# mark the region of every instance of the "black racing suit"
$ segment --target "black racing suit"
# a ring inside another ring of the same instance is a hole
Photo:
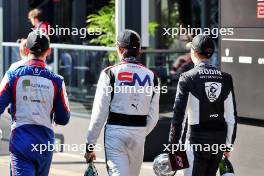
[[[186,118],[188,116],[188,129],[187,140],[189,147],[193,144],[200,144],[204,148],[194,149],[193,147],[193,151],[187,151],[190,168],[186,170],[184,176],[215,176],[218,166],[218,164],[222,157],[224,149],[217,150],[217,153],[210,148],[210,152],[206,147],[216,145],[220,147],[220,145],[228,145],[233,144],[236,136],[236,118],[236,107],[234,95],[233,83],[231,75],[220,71],[206,62],[202,62],[189,71],[182,74],[179,81],[175,100],[174,111],[169,138],[169,142],[172,144],[178,144],[182,135]],[[226,149],[230,149],[228,146]]]

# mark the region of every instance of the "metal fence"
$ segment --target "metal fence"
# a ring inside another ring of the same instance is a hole
[[[110,65],[114,64],[115,60],[111,60],[111,57],[115,57],[115,47],[91,46],[79,45],[57,44],[51,44],[52,53],[46,60],[47,68],[64,77],[65,82],[69,96],[71,109],[74,115],[84,117],[89,117],[91,112],[92,104],[96,88],[97,81],[99,77],[101,70]],[[161,97],[161,112],[169,112],[171,109],[175,93],[175,88],[173,80],[172,69],[174,63],[180,56],[185,55],[187,51],[177,50],[143,50],[142,56],[141,58],[143,63],[149,68],[155,71],[161,80],[162,85],[167,85],[169,92]],[[19,56],[19,43],[4,42],[3,45],[4,57],[3,61],[4,65],[4,71],[6,71],[12,63],[18,60]]]

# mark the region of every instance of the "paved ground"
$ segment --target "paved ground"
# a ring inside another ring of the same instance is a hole
[[[247,176],[252,175],[259,176],[264,175],[264,155],[263,148],[264,142],[263,138],[264,134],[264,127],[259,127],[239,124],[238,129],[238,135],[235,150],[232,154],[231,160],[235,166],[236,175],[241,176]],[[80,150],[84,150],[84,147],[82,146],[79,151],[66,151],[63,153],[58,153],[54,154],[53,162],[52,167],[50,173],[51,176],[79,176],[83,175],[86,165]],[[57,126],[55,129],[56,133],[64,134],[66,144],[77,144],[79,145],[85,142],[86,132],[87,134],[87,128],[89,124],[89,120],[82,118],[73,117],[69,125],[65,127]],[[0,120],[0,127],[3,131],[4,135],[4,141],[1,141],[0,146],[0,154],[3,156],[0,156],[0,176],[9,176],[9,158],[7,154],[8,142],[5,138],[8,138],[9,128],[7,127],[8,123],[7,117]],[[100,175],[106,175],[106,171],[104,161],[104,152],[98,152],[98,159],[96,163],[96,166]],[[152,171],[152,162],[144,162],[141,172],[141,176],[153,176],[154,174]],[[101,135],[99,142],[102,144],[103,137]],[[178,173],[177,176],[181,176],[183,174]]]
[[[64,134],[65,138],[65,144],[71,144],[74,151],[69,151],[61,153],[56,153],[54,154],[52,167],[50,171],[50,176],[82,176],[86,168],[86,164],[85,164],[83,156],[82,151],[84,151],[84,145],[81,144],[86,141],[85,140],[89,123],[88,119],[72,117],[70,125],[65,127],[57,126],[55,129],[56,133]],[[9,133],[9,129],[6,125],[9,123],[7,118],[0,119],[0,127],[3,131],[4,137],[4,141],[1,141],[0,146],[0,176],[9,176],[9,156],[7,155],[8,147],[8,141],[5,139],[8,138],[7,134]],[[98,157],[96,163],[96,167],[100,176],[102,175],[106,175],[106,172],[104,156],[104,151],[98,153]],[[142,167],[142,171],[141,176],[149,176],[154,175],[152,171],[152,163],[145,163]],[[74,150],[74,146],[76,146],[79,145],[79,151]],[[99,140],[102,145],[103,137],[102,135]],[[69,146],[65,146],[66,151]]]

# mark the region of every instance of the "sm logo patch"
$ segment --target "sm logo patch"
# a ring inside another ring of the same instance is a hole
[[[121,82],[120,85],[133,86],[134,86],[137,82],[139,86],[145,86],[147,83],[149,87],[150,85],[151,87],[151,83],[150,76],[147,74],[144,78],[140,78],[138,74],[137,73],[127,72],[120,72],[118,75],[118,80]]]

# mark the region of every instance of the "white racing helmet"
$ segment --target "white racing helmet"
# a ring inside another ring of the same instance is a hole
[[[164,153],[159,155],[154,159],[153,164],[153,169],[156,176],[174,176],[176,173],[176,171],[172,171],[171,168],[171,164],[169,159],[169,155],[166,153]]]

